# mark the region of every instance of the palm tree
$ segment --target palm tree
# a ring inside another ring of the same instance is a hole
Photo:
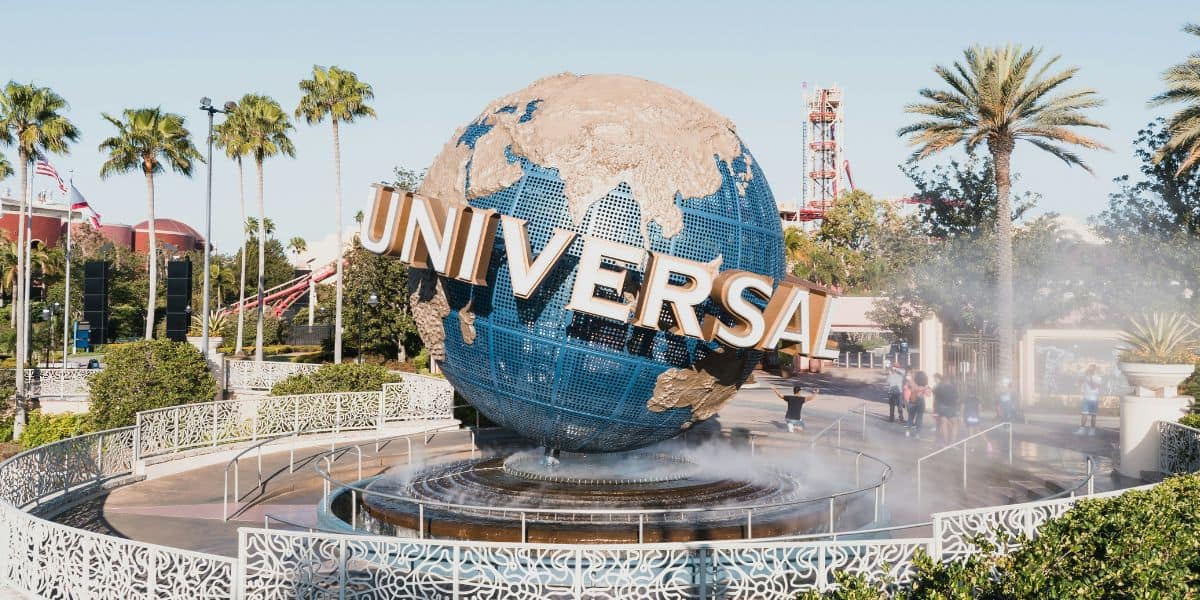
[[[259,216],[257,222],[258,265],[257,280],[257,323],[255,349],[255,360],[261,362],[263,358],[263,333],[265,277],[265,258],[266,222],[263,189],[263,163],[267,158],[280,155],[295,157],[295,148],[287,133],[294,128],[287,114],[273,98],[257,94],[247,94],[242,97],[235,112],[226,120],[239,130],[238,137],[245,140],[246,154],[254,158],[257,175],[257,199]]]
[[[0,92],[0,143],[16,146],[20,165],[21,187],[21,213],[18,219],[18,267],[24,271],[27,242],[25,238],[25,213],[29,203],[28,169],[39,153],[64,154],[68,152],[68,143],[78,141],[79,130],[61,113],[69,108],[67,102],[51,89],[30,84],[19,84],[11,80]],[[15,323],[18,332],[25,330],[28,316],[27,290],[19,277],[14,292],[14,308],[20,315]],[[16,360],[16,388],[19,399],[24,395],[24,362],[27,353],[25,335],[17,335]],[[22,403],[18,401],[18,411],[24,411]]]
[[[256,240],[259,231],[258,220],[252,216],[245,219],[245,231],[250,240]],[[274,234],[275,230],[275,225],[272,219],[266,217],[263,221],[263,230],[268,237]]]
[[[298,257],[301,254],[307,250],[307,245],[305,240],[301,237],[293,237],[289,240],[288,245],[289,250]]]
[[[1184,107],[1170,117],[1167,126],[1172,137],[1158,151],[1155,160],[1160,161],[1166,156],[1177,151],[1183,151],[1184,155],[1175,175],[1180,176],[1200,163],[1200,52],[1189,55],[1185,62],[1172,66],[1162,75],[1168,89],[1151,99],[1151,105],[1159,106],[1174,103],[1184,103]],[[1185,32],[1200,36],[1200,24],[1189,24],[1184,27]]]
[[[155,196],[154,175],[164,172],[164,163],[176,172],[190,177],[194,161],[204,161],[191,141],[190,133],[184,126],[184,116],[165,112],[157,108],[124,109],[120,120],[104,112],[102,116],[117,129],[117,134],[102,141],[98,149],[108,152],[108,158],[100,169],[101,178],[140,169],[146,180],[149,233],[149,252],[148,256],[149,282],[144,339],[152,339],[154,330],[157,284],[157,245],[155,219]]]
[[[318,124],[328,117],[332,125],[335,180],[336,241],[340,259],[335,261],[336,267],[334,345],[334,363],[341,363],[342,355],[343,264],[339,254],[343,251],[341,169],[339,122],[352,123],[358,117],[375,117],[375,111],[366,103],[373,98],[372,86],[358,79],[355,73],[332,66],[327,69],[314,65],[312,79],[300,80],[299,87],[304,94],[294,114],[298,118],[303,117],[309,125]]]
[[[1106,148],[1100,142],[1075,132],[1072,127],[1108,128],[1107,126],[1084,115],[1083,110],[1100,106],[1103,102],[1092,89],[1057,91],[1060,86],[1070,80],[1078,70],[1076,66],[1050,73],[1059,57],[1054,56],[1037,67],[1042,50],[1010,45],[1002,47],[972,47],[964,51],[964,62],[954,62],[953,67],[936,66],[934,70],[950,89],[946,90],[920,89],[919,94],[928,101],[905,106],[906,112],[921,116],[925,119],[899,129],[898,136],[909,136],[909,144],[916,147],[910,162],[962,144],[971,152],[984,142],[993,159],[997,201],[997,323],[1000,342],[998,368],[1001,377],[1011,376],[1012,356],[1014,346],[1013,301],[1012,224],[1010,202],[1010,174],[1011,156],[1017,141],[1025,141],[1065,162],[1091,171],[1069,147],[1074,146],[1092,149]]]
[[[236,126],[234,119],[238,109],[236,105],[231,110],[227,111],[225,120],[214,128],[214,141],[219,148],[223,149],[228,157],[236,162],[238,173],[240,217],[242,221],[246,222],[246,212],[244,190],[244,178],[243,157],[250,151],[243,136],[244,130]],[[247,233],[244,228],[242,232],[240,262],[239,293],[235,348],[235,353],[241,354],[244,344],[244,319]]]
[[[4,155],[0,153],[0,180],[5,179],[13,174],[12,165]]]

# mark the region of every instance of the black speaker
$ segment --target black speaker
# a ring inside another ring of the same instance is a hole
[[[190,304],[192,293],[192,265],[189,258],[185,258],[178,260],[170,260],[167,265],[167,279],[166,334],[168,339],[175,341],[186,341],[187,333],[190,326]]]
[[[104,344],[108,342],[109,329],[108,324],[109,305],[108,300],[108,284],[109,264],[104,261],[87,261],[84,265],[84,320],[90,324],[90,342],[94,345]]]

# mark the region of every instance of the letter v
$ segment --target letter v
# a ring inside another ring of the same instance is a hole
[[[501,219],[502,231],[507,253],[507,259],[514,296],[527,300],[546,276],[551,268],[561,257],[576,237],[576,233],[562,229],[555,229],[554,234],[534,261],[529,260],[531,254],[525,220],[502,214]]]

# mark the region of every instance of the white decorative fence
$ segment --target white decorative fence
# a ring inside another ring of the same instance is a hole
[[[133,428],[124,428],[77,437],[29,450],[0,464],[0,556],[0,575],[9,587],[38,597],[59,598],[152,599],[235,598],[236,559],[111,537],[44,520],[21,510],[84,497],[108,482],[132,472]]]
[[[226,360],[224,364],[225,389],[239,391],[259,391],[270,390],[278,381],[299,373],[310,373],[321,366],[317,364],[270,361]]]
[[[194,448],[257,439],[292,433],[306,434],[327,433],[378,428],[389,422],[416,419],[452,419],[453,388],[445,380],[406,373],[400,383],[385,384],[380,392],[347,392],[252,398],[181,405],[138,413],[135,427],[137,459]]]
[[[1180,473],[1187,473],[1200,471],[1200,429],[1189,427],[1175,422],[1159,421],[1158,426],[1158,431],[1160,435],[1159,456],[1160,470],[1167,474]]]
[[[99,371],[98,369],[74,368],[37,368],[35,369],[24,369],[26,383],[30,394],[34,396],[73,398],[87,397],[90,392],[88,378]],[[15,374],[15,369],[8,369],[5,371]]]
[[[876,580],[887,577],[901,584],[911,579],[913,554],[923,549],[936,559],[955,560],[976,551],[973,541],[981,536],[1010,549],[1016,536],[1036,536],[1040,524],[1067,511],[1081,497],[934,514],[932,538],[849,541],[774,540],[672,544],[577,546],[444,541],[242,528],[237,559],[121,539],[46,521],[34,515],[82,498],[131,474],[139,457],[290,432],[314,433],[376,427],[387,421],[448,416],[453,393],[444,381],[410,376],[382,391],[362,394],[327,394],[196,404],[138,414],[138,426],[77,437],[30,450],[0,464],[0,584],[37,596],[123,600],[134,598],[222,599],[430,597],[559,598],[790,598],[802,590],[832,588],[835,572],[855,572]],[[1200,431],[1163,423],[1163,448],[1200,447]],[[1164,470],[1195,467],[1195,458],[1164,463]]]

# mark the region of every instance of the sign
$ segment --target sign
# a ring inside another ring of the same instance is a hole
[[[707,264],[557,228],[538,256],[532,256],[525,220],[485,209],[444,201],[378,184],[374,184],[359,235],[364,248],[377,254],[394,256],[413,267],[430,269],[442,276],[484,287],[498,228],[505,247],[514,296],[528,300],[577,238],[584,240],[568,309],[654,330],[660,329],[659,319],[664,309],[672,315],[670,332],[738,348],[766,350],[778,347],[789,353],[828,359],[837,357],[825,344],[829,334],[832,298],[828,291],[808,282],[792,279],[776,282],[760,274],[738,270],[719,271],[721,256]],[[633,301],[597,296],[597,289],[626,290],[634,270],[645,274]],[[711,299],[729,319],[723,320],[711,314],[699,319],[694,308]],[[766,304],[762,310],[746,297],[756,297]]]

